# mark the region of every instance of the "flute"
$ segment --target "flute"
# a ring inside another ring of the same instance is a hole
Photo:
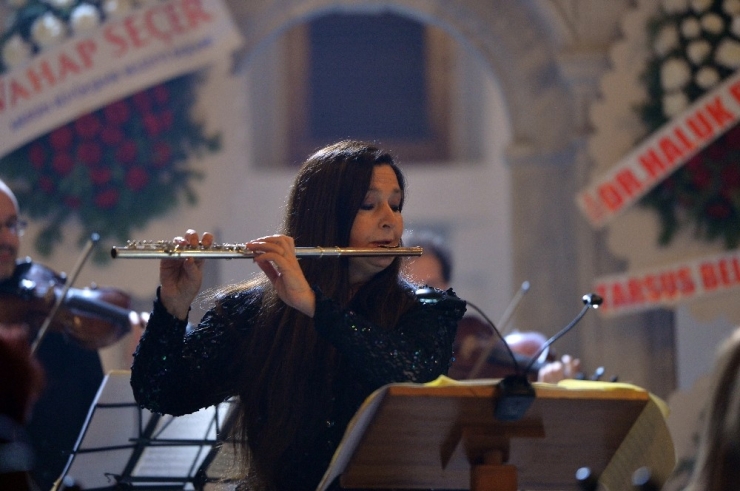
[[[111,252],[112,258],[162,259],[171,258],[184,258],[188,257],[229,259],[252,258],[259,254],[247,249],[245,243],[228,244],[230,243],[213,244],[209,247],[199,246],[183,246],[171,241],[128,241],[124,247],[112,247]],[[330,247],[296,247],[296,257],[327,257],[350,256],[360,257],[383,256],[421,256],[424,248],[417,247],[383,246],[370,248],[328,246]]]

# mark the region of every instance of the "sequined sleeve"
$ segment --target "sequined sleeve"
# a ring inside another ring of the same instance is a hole
[[[249,315],[258,308],[256,298],[246,298],[242,295],[224,302],[224,315],[219,315],[213,310],[208,312],[197,327],[186,333],[187,322],[178,319],[169,314],[159,300],[155,301],[151,316],[134,355],[131,377],[131,383],[136,401],[141,406],[158,413],[177,415],[187,414],[218,403],[234,394],[234,375],[229,372],[238,345],[245,332],[229,328],[228,314]]]
[[[457,323],[463,316],[466,304],[451,289],[445,292],[439,291],[437,298],[425,300],[418,299],[414,307],[402,316],[397,326],[390,330],[384,330],[351,310],[342,309],[332,300],[317,292],[316,312],[314,317],[316,329],[343,353],[359,375],[365,377],[367,383],[377,387],[394,382],[428,382],[447,372],[452,360],[452,345],[455,337]]]

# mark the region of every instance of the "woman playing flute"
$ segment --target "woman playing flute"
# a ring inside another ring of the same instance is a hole
[[[364,142],[344,141],[323,148],[308,158],[298,173],[290,193],[282,234],[265,237],[247,243],[263,276],[225,288],[215,297],[215,306],[206,313],[198,326],[186,333],[188,311],[201,286],[203,258],[167,258],[160,261],[160,283],[150,320],[134,356],[131,381],[138,404],[155,412],[182,415],[238,395],[235,441],[243,442],[241,490],[311,490],[317,486],[352,416],[367,396],[382,385],[395,382],[428,382],[447,372],[452,359],[452,345],[458,321],[465,313],[465,303],[451,291],[438,291],[437,300],[420,302],[413,287],[400,276],[400,256],[342,257],[297,261],[295,247],[399,247],[403,230],[404,177],[390,154]],[[190,230],[174,242],[191,246],[211,246],[213,235]],[[341,489],[336,481],[331,489]]]

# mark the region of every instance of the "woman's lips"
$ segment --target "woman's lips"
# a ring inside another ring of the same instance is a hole
[[[378,247],[389,248],[398,247],[397,243],[395,244],[391,241],[376,241],[370,243],[370,246],[374,247]]]
[[[0,260],[8,260],[12,258],[14,259],[15,257],[15,250],[9,247],[5,246],[0,246]]]

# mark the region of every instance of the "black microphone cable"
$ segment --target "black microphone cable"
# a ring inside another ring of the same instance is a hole
[[[560,331],[545,342],[535,354],[526,368],[525,373],[529,371],[534,363],[549,346],[564,335],[578,323],[588,310],[592,308],[597,309],[603,301],[602,297],[594,293],[583,295],[582,300],[585,305],[576,317],[565,327]]]

